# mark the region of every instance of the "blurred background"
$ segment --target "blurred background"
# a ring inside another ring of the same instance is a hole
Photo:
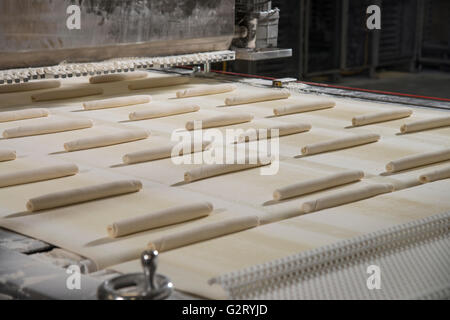
[[[271,16],[260,18],[257,29],[256,50],[273,47],[292,49],[292,56],[275,59],[254,61],[246,60],[238,60],[221,67],[228,71],[275,77],[293,77],[303,81],[321,82],[353,87],[446,98],[450,98],[450,1],[446,0],[277,0],[270,1],[262,0],[236,0],[236,25],[245,25],[249,15],[262,16],[258,12],[272,12]],[[381,30],[369,30],[365,24],[369,16],[366,12],[367,8],[375,3],[381,10]],[[235,46],[242,46],[234,41]]]

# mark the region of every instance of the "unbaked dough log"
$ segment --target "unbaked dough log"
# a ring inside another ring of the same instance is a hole
[[[137,192],[142,189],[142,183],[138,180],[125,180],[102,184],[101,184],[59,192],[52,193],[31,199],[26,204],[28,211],[32,212],[66,206],[104,198]]]
[[[200,110],[200,106],[193,104],[183,104],[179,105],[157,106],[150,106],[153,107],[149,110],[145,110],[129,113],[129,119],[133,121],[143,120],[150,119],[165,117],[181,114],[196,112]]]
[[[196,243],[216,238],[256,227],[259,225],[259,218],[256,216],[245,216],[243,217],[229,218],[222,221],[213,222],[181,231],[175,231],[171,234],[164,236],[149,243],[147,248],[163,252]]]
[[[84,110],[95,110],[121,107],[135,105],[148,103],[152,100],[151,96],[147,95],[138,95],[136,96],[127,96],[101,100],[85,102],[83,104]]]
[[[137,90],[163,87],[174,86],[189,83],[189,78],[182,76],[164,76],[162,77],[155,77],[139,80],[134,81],[129,84],[129,90]]]
[[[327,189],[334,187],[344,185],[353,182],[360,181],[364,176],[364,171],[351,170],[343,172],[326,176],[319,178],[306,181],[294,184],[284,187],[278,189],[274,191],[273,198],[278,201],[315,192]]]
[[[394,110],[375,113],[364,115],[357,116],[352,119],[352,126],[362,126],[370,124],[384,122],[408,117],[412,115],[413,111],[409,109],[400,109],[398,110]]]
[[[248,129],[246,133],[242,134],[238,137],[238,142],[244,142],[252,140],[256,138],[257,140],[265,138],[270,139],[272,136],[272,130],[279,130],[278,136],[280,137],[300,133],[306,132],[311,130],[311,125],[307,124],[300,123],[296,124],[294,123],[292,124],[285,124],[268,128],[265,134],[260,133],[262,132],[260,131],[265,129],[256,130],[252,129]]]
[[[335,102],[331,100],[319,100],[311,102],[300,102],[293,105],[287,106],[278,107],[273,109],[274,115],[280,116],[298,113],[301,113],[320,110],[332,108],[336,106]]]
[[[302,206],[302,211],[308,213],[318,211],[324,209],[338,206],[349,203],[358,201],[376,196],[382,194],[392,192],[394,189],[393,185],[389,184],[373,184],[367,186],[345,190],[339,191],[333,194],[327,195],[322,197],[315,200],[305,202]]]
[[[450,126],[450,116],[444,116],[446,117],[441,117],[428,119],[414,122],[408,124],[404,124],[400,129],[402,133],[406,133],[415,132],[419,131],[448,126]]]
[[[217,85],[209,85],[178,91],[176,94],[177,98],[184,98],[201,96],[218,94],[230,92],[236,90],[237,86],[230,84],[221,84]]]
[[[8,129],[6,129],[3,133],[4,138],[13,138],[22,137],[55,133],[67,131],[78,130],[92,127],[94,123],[90,120],[86,119],[78,119],[76,120],[72,120],[50,121],[48,123],[33,125],[26,125]]]
[[[445,161],[450,159],[450,148],[414,155],[409,156],[392,161],[387,164],[386,167],[387,172],[396,172],[405,170],[426,165]]]
[[[49,115],[49,111],[46,109],[41,108],[37,108],[35,109],[28,109],[16,111],[1,112],[0,115],[0,122],[8,122],[22,120],[31,119],[35,118],[46,117]]]
[[[61,85],[60,81],[52,80],[48,80],[50,81],[41,81],[31,82],[16,84],[4,85],[0,86],[0,94],[5,93],[10,93],[21,92],[39,90],[45,89],[56,88],[60,87]]]
[[[308,145],[302,148],[302,155],[311,155],[331,151],[357,146],[370,143],[377,142],[381,137],[377,134],[364,134],[360,135],[356,135],[348,137],[330,140],[325,142]]]
[[[231,114],[212,117],[201,121],[201,128],[204,129],[218,127],[227,126],[231,125],[244,123],[252,121],[254,117],[250,114],[239,114]],[[186,123],[186,130],[192,130],[196,129],[195,125],[197,121],[190,121]]]
[[[0,162],[15,160],[16,158],[16,151],[12,150],[2,149],[0,149]]]
[[[423,183],[427,183],[450,178],[450,166],[446,167],[422,174],[419,178],[420,182]]]
[[[286,99],[290,97],[291,95],[289,91],[285,89],[281,90],[267,90],[269,91],[259,93],[243,94],[232,97],[230,97],[225,100],[225,104],[229,106],[245,104],[268,101]]]
[[[131,80],[142,79],[147,77],[148,73],[146,72],[140,71],[136,71],[138,72],[132,72],[113,74],[102,75],[94,76],[89,79],[89,82],[92,84],[105,83],[122,81]]]
[[[195,169],[190,170],[184,173],[184,182],[189,183],[195,181],[213,177],[234,172],[265,166],[271,164],[271,159],[267,157],[260,157],[254,161],[250,161],[249,157],[245,157],[245,163],[241,164],[237,163],[233,164],[218,164],[204,165]]]
[[[83,97],[103,94],[103,89],[99,87],[90,87],[66,88],[62,88],[50,91],[35,94],[31,97],[34,102],[47,101],[55,100],[68,99]]]
[[[200,202],[170,208],[139,216],[122,220],[109,225],[107,228],[108,235],[112,238],[116,238],[144,231],[185,222],[207,216],[213,211],[213,205],[208,202]]]
[[[166,146],[153,148],[141,151],[130,153],[123,156],[123,163],[128,164],[133,164],[163,159],[170,158],[173,156],[181,156],[192,153],[205,151],[211,145],[211,141],[204,141],[201,143],[197,142],[186,145],[180,146],[178,153],[174,154],[174,148],[178,144],[173,144]]]
[[[70,176],[74,175],[78,173],[78,167],[73,164],[66,164],[62,165],[58,165],[45,167],[36,169],[26,170],[15,172],[8,173],[4,174],[0,174],[0,188],[5,187],[18,185],[48,180]]]
[[[149,132],[145,130],[138,129],[134,129],[116,133],[103,135],[85,138],[75,140],[65,143],[64,146],[65,150],[69,152],[89,149],[108,146],[120,144],[145,139],[149,137]]]

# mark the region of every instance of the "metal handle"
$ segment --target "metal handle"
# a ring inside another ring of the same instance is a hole
[[[143,269],[143,273],[128,274],[120,276],[110,280],[105,281],[99,288],[97,294],[99,299],[106,300],[162,300],[167,298],[172,294],[173,286],[169,279],[162,275],[156,274],[158,251],[144,251],[141,256],[141,261]]]

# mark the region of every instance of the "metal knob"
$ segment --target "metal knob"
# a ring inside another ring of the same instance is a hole
[[[163,300],[169,297],[172,293],[173,289],[173,285],[167,277],[156,273],[158,252],[159,251],[144,251],[141,256],[141,261],[144,273],[126,274],[103,282],[99,288],[97,294],[98,298],[102,300]]]

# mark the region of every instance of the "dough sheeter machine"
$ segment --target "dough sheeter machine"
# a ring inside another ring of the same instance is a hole
[[[436,216],[446,227],[438,241],[448,242],[448,226],[450,207],[448,196],[449,179],[424,185],[411,183],[414,172],[408,171],[398,177],[374,173],[373,167],[388,159],[408,155],[422,148],[434,150],[440,146],[450,147],[450,129],[445,127],[428,131],[413,140],[412,147],[398,146],[394,140],[387,141],[384,147],[396,155],[383,154],[384,150],[367,151],[368,160],[348,150],[346,155],[333,157],[321,155],[311,160],[293,154],[296,145],[300,153],[301,144],[290,139],[282,149],[281,178],[271,180],[274,186],[286,184],[289,176],[304,173],[311,178],[324,171],[332,172],[350,157],[349,166],[368,164],[371,181],[389,180],[398,191],[379,200],[371,200],[307,215],[278,212],[276,206],[263,191],[267,189],[270,195],[275,187],[245,173],[240,187],[240,173],[235,174],[236,182],[225,176],[209,185],[200,181],[194,189],[177,182],[177,170],[164,174],[169,162],[146,168],[142,177],[137,165],[124,168],[117,164],[116,156],[125,150],[112,150],[99,155],[98,164],[92,158],[95,154],[69,157],[57,150],[47,150],[53,140],[34,143],[45,143],[44,147],[18,157],[21,162],[29,157],[38,162],[47,156],[81,163],[81,175],[92,173],[91,181],[105,177],[126,176],[145,180],[144,186],[151,190],[141,197],[155,195],[155,199],[141,202],[142,198],[128,199],[105,206],[116,206],[124,210],[135,201],[147,211],[185,202],[190,198],[205,197],[219,207],[216,217],[229,211],[232,216],[244,213],[260,214],[261,227],[191,245],[159,254],[161,275],[155,275],[157,252],[136,249],[134,245],[113,247],[121,241],[108,241],[102,237],[72,246],[66,244],[74,233],[90,237],[98,231],[88,226],[89,221],[66,221],[59,224],[53,212],[47,220],[26,221],[28,216],[18,209],[18,202],[25,202],[29,194],[40,190],[37,182],[21,189],[0,188],[1,217],[0,242],[0,298],[39,299],[115,299],[119,298],[174,299],[241,297],[282,297],[278,296],[245,296],[244,286],[237,286],[225,275],[255,265],[262,265],[257,271],[266,268],[263,264],[345,240],[401,225],[410,228],[409,223]],[[241,26],[235,27],[235,0],[203,1],[169,1],[165,0],[139,1],[23,1],[5,0],[0,2],[0,86],[56,79],[64,86],[83,85],[89,82],[89,77],[101,75],[128,74],[138,71],[148,71],[150,75],[177,74],[190,78],[190,84],[140,91],[158,100],[173,101],[174,92],[189,86],[232,82],[242,92],[289,89],[295,99],[324,98],[335,100],[342,111],[329,119],[323,110],[305,120],[320,128],[311,142],[335,135],[339,127],[355,113],[364,114],[373,109],[388,110],[406,106],[411,107],[420,119],[431,115],[448,116],[450,101],[445,99],[376,92],[283,79],[263,78],[211,70],[211,63],[234,61],[244,52],[242,59],[266,59],[291,54],[285,49],[234,48],[232,39],[255,36]],[[132,94],[118,84],[104,84],[104,96],[33,104],[29,92],[0,94],[0,108],[8,112],[34,106],[47,107],[58,116],[85,116],[78,110],[82,101]],[[99,112],[91,117],[106,130],[133,125],[122,119],[121,114]],[[178,127],[186,119],[178,118],[172,122],[143,121],[142,125],[156,132],[155,137],[162,144],[167,130]],[[268,112],[279,102],[263,102],[260,107],[252,103],[249,109],[262,124],[277,120]],[[199,103],[208,115],[223,110],[224,93],[216,98]],[[406,138],[392,134],[402,122],[398,120],[375,129],[377,133],[399,139]],[[76,11],[67,11],[70,6],[78,6],[82,18],[80,28],[68,29],[67,20]],[[69,290],[67,280],[73,273],[73,265],[81,271],[81,287],[76,290]],[[438,291],[446,298],[450,284],[447,276],[441,283],[446,284]],[[92,204],[74,210],[80,212],[102,210]],[[136,291],[122,292],[117,287],[127,287],[134,283]],[[279,205],[290,213],[292,203],[288,201]],[[295,257],[278,263],[292,266]],[[212,285],[222,284],[221,290],[207,290]],[[27,143],[18,142],[18,149],[26,150]],[[9,168],[0,163],[0,174]],[[248,271],[232,275],[236,280]],[[50,228],[64,228],[51,234]],[[223,295],[223,288],[228,288],[229,295]],[[0,148],[9,141],[1,139]],[[251,185],[257,186],[256,191],[248,190]],[[425,197],[419,204],[412,200]],[[76,181],[73,185],[83,185],[84,181]],[[368,216],[378,211],[379,217]],[[297,168],[295,162],[305,163]],[[71,213],[62,211],[60,217]],[[189,254],[191,260],[182,261]],[[94,251],[96,246],[105,248]]]

